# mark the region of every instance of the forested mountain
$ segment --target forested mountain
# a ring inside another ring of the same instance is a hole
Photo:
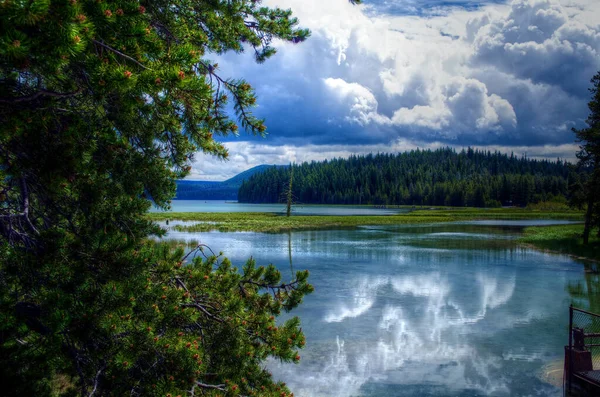
[[[263,171],[272,166],[266,165],[259,165],[243,172],[225,181],[205,181],[183,180],[177,181],[177,190],[175,199],[186,200],[237,200],[238,190],[243,181],[247,179],[256,173]]]
[[[298,203],[341,204],[382,204],[472,206],[478,207],[507,205],[524,206],[530,203],[555,200],[563,201],[568,193],[569,165],[560,160],[554,162],[534,160],[496,152],[480,151],[471,148],[457,152],[452,148],[434,150],[418,150],[397,154],[372,154],[328,161],[305,163],[293,166],[293,195]],[[271,203],[281,202],[289,182],[290,168],[271,167],[254,175],[242,184],[238,193],[238,202]]]
[[[234,186],[225,185],[225,182],[186,180],[177,181],[177,188],[174,200],[237,200],[237,193],[240,185]]]

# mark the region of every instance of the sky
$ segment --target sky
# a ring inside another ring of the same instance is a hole
[[[578,147],[571,129],[584,127],[588,112],[590,80],[600,69],[600,0],[594,0],[366,0],[358,7],[344,0],[263,0],[264,5],[292,9],[301,26],[311,29],[311,38],[300,44],[276,42],[277,54],[262,64],[255,63],[252,52],[214,56],[222,76],[246,79],[256,90],[258,98],[254,114],[266,119],[268,135],[264,138],[241,132],[238,137],[222,139],[229,150],[229,161],[222,161],[200,153],[195,158],[189,179],[224,180],[256,165],[296,163],[380,152],[401,152],[414,149],[432,149],[449,146],[459,150],[468,146],[536,158],[573,160]]]

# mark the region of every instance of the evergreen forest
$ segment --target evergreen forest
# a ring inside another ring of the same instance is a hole
[[[566,202],[569,194],[569,185],[574,179],[569,163],[559,160],[555,161],[539,160],[470,148],[459,152],[450,148],[433,150],[418,150],[396,154],[375,154],[300,164],[292,166],[294,178],[292,192],[295,202],[305,204],[363,204],[386,205],[436,205],[481,207],[520,206],[546,201]],[[270,167],[263,172],[255,174],[241,185],[238,194],[238,201],[249,203],[275,203],[285,201],[291,167]]]

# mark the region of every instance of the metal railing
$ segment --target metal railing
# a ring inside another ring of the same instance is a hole
[[[600,315],[576,308],[571,305],[569,311],[569,342],[568,349],[565,356],[565,369],[567,374],[568,390],[571,394],[576,383],[578,388],[584,390],[600,390]]]

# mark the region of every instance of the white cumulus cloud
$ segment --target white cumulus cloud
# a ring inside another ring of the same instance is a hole
[[[238,146],[229,143],[236,166],[287,162],[287,156],[318,159],[322,157],[319,147],[328,148],[327,154],[360,152],[365,148],[401,148],[394,143],[401,141],[412,144],[514,148],[529,148],[551,155],[562,152],[575,140],[570,128],[581,126],[587,115],[589,79],[600,69],[600,0],[517,0],[507,4],[486,4],[473,8],[459,8],[460,4],[419,15],[386,14],[363,6],[351,6],[347,0],[265,0],[265,5],[291,9],[303,25],[311,29],[312,35],[306,42],[299,45],[276,43],[279,53],[262,65],[255,64],[251,55],[227,54],[219,57],[220,71],[224,76],[245,77],[257,90],[259,107],[255,114],[266,118],[269,136],[261,142],[243,135],[239,139],[253,141],[243,147],[276,147],[273,153],[253,157],[245,150],[237,156]],[[332,147],[345,147],[340,152]]]

